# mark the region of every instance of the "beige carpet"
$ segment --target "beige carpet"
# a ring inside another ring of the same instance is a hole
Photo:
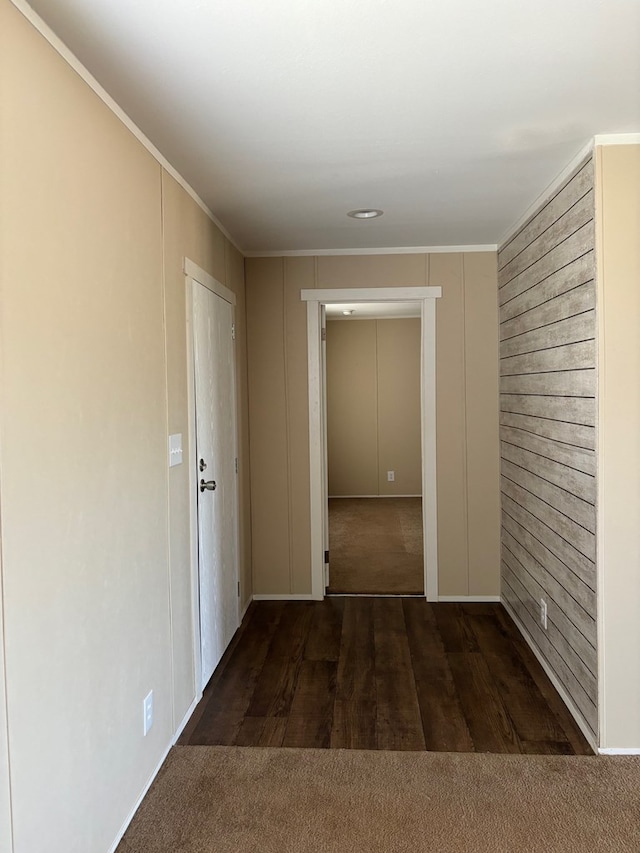
[[[640,758],[523,756],[188,746],[174,747],[116,853],[299,853],[306,850],[324,853],[383,853],[390,851],[419,851],[485,853],[528,851],[543,853],[622,853],[640,850]]]
[[[332,498],[329,502],[330,593],[365,594],[422,594],[424,586],[423,573],[422,508],[421,498]]]

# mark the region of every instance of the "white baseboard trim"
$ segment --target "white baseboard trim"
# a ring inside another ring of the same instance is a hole
[[[640,755],[640,747],[636,748],[598,748],[597,752],[601,755],[615,755],[626,756]]]
[[[392,495],[329,495],[328,499],[365,499],[363,498],[372,499],[401,498],[421,498],[422,494],[394,494]]]
[[[301,601],[322,600],[322,597],[317,597],[311,594],[253,594],[253,600],[256,601]]]
[[[496,603],[501,602],[501,597],[498,595],[481,596],[477,595],[459,596],[454,596],[438,595],[438,602],[485,603]]]
[[[158,773],[167,757],[168,754],[174,744],[173,738],[162,755],[161,759],[145,785],[141,793],[118,833],[115,840],[108,850],[108,853],[115,853],[125,833]]]
[[[392,593],[388,594],[360,593],[328,593],[325,597],[332,598],[410,598],[425,599],[424,593]]]
[[[241,624],[251,604],[254,599],[253,595],[249,597],[249,598],[245,604],[240,614],[240,622]]]
[[[118,833],[115,840],[109,849],[108,853],[115,853],[115,852],[132,820],[160,770],[170,751],[177,741],[200,700],[202,697],[202,692],[196,693],[196,695],[175,732],[169,744],[163,753],[161,759],[151,775]]]
[[[199,690],[175,732],[173,737],[172,746],[176,743],[183,731],[185,727],[195,710],[203,695],[202,691]]]
[[[583,734],[595,753],[599,752],[597,741],[579,710],[544,657],[542,653],[524,625],[505,599],[502,599],[502,603],[545,672],[555,688]]]

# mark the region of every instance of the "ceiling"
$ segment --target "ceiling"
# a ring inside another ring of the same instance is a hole
[[[640,2],[634,0],[411,0],[31,0],[34,8],[196,191],[245,252],[495,244],[553,178],[594,134],[640,131]],[[385,210],[381,219],[360,221],[347,218],[347,211],[365,206]]]

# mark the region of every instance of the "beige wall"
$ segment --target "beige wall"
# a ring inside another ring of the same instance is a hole
[[[39,850],[66,853],[109,850],[195,695],[188,534],[187,448],[184,465],[168,470],[167,432],[181,431],[187,443],[185,301],[182,261],[185,254],[237,293],[243,506],[248,506],[246,369],[244,361],[243,260],[190,197],[9,2],[0,0],[0,271],[1,407],[0,426],[3,596],[7,702],[15,853]],[[0,715],[0,850],[7,848],[5,739]],[[147,738],[142,737],[142,700],[151,688],[154,692],[154,724]],[[250,596],[248,525],[243,522],[243,595]]]
[[[422,491],[420,377],[421,325],[420,319],[331,320],[327,324],[326,358],[327,368],[327,423],[329,496],[359,495],[363,496],[420,495]],[[387,474],[389,470],[395,471],[395,480],[388,483]]]
[[[306,307],[300,300],[300,289],[442,285],[444,295],[437,301],[437,422],[439,594],[444,595],[499,595],[499,487],[496,256],[491,253],[445,254],[328,256],[293,258],[255,258],[246,260],[251,434],[253,562],[254,591],[259,594],[310,594],[308,447],[308,408],[306,326]]]
[[[6,693],[4,647],[4,632],[2,606],[0,608],[0,853],[12,853],[10,788],[7,721],[6,714]],[[2,589],[2,567],[0,554],[0,592]],[[2,599],[0,594],[0,605],[2,604]]]
[[[640,303],[640,145],[596,147],[596,204],[598,272],[599,356],[598,530],[600,689],[600,746],[606,748],[640,748],[640,672],[636,664],[640,656],[640,537],[640,491],[638,487],[640,467],[640,338],[638,331]]]

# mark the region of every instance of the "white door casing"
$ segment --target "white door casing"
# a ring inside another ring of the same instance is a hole
[[[189,278],[188,299],[190,306],[192,383],[190,476],[192,519],[192,557],[195,561],[194,582],[194,622],[196,669],[196,688],[199,693],[207,683],[239,624],[237,514],[235,352],[233,337],[233,293],[197,270],[197,278]]]
[[[328,508],[328,452],[327,387],[326,377],[327,369],[326,322],[326,313],[325,306],[321,304],[320,309],[321,337],[321,432],[323,444],[322,449],[322,505]],[[330,562],[324,560],[330,548],[329,539],[329,520],[328,511],[325,511],[323,520],[324,582],[325,590],[330,584]]]
[[[421,303],[421,390],[423,531],[424,541],[424,589],[428,601],[438,601],[436,462],[436,394],[435,300],[441,296],[441,287],[393,287],[389,288],[317,289],[301,291],[301,300],[307,303],[308,370],[309,388],[310,498],[311,536],[312,598],[323,599],[325,591],[325,577],[324,556],[328,526],[326,438],[326,420],[325,416],[326,396],[325,363],[322,335],[325,305],[330,304],[365,302],[397,302],[408,301]]]

